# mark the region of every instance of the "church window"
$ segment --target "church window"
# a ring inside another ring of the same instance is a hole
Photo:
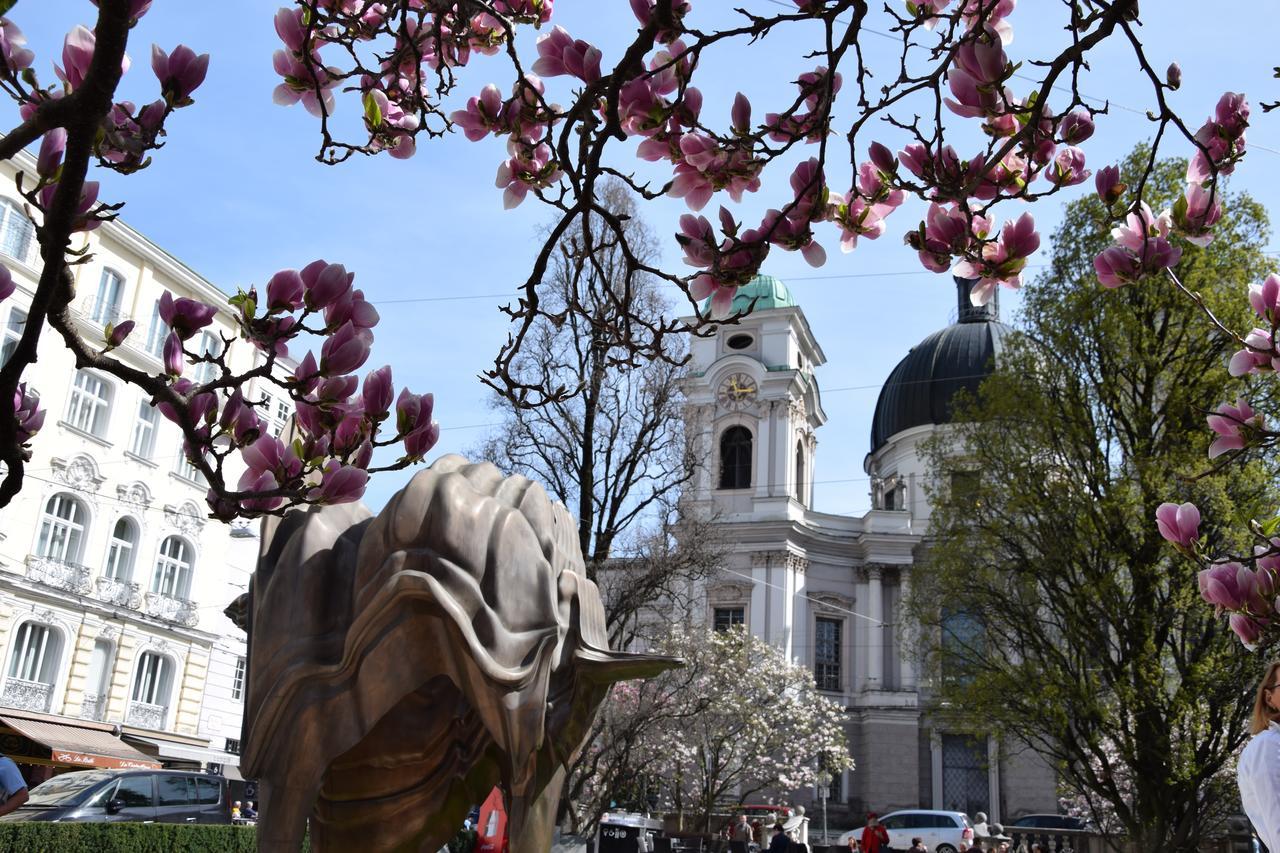
[[[745,607],[718,607],[714,609],[713,628],[717,631],[726,631],[745,626]]]
[[[742,489],[749,488],[751,484],[752,452],[752,437],[750,431],[742,426],[732,426],[723,433],[720,442],[721,467],[719,489]]]
[[[754,342],[752,335],[739,333],[729,337],[726,342],[727,347],[734,350],[741,350],[749,348]]]
[[[817,618],[815,626],[815,647],[814,668],[815,682],[818,690],[836,692],[841,691],[841,648],[842,620],[827,618]]]
[[[806,499],[805,458],[803,446],[802,442],[797,442],[795,461],[795,499],[803,505],[807,505]]]

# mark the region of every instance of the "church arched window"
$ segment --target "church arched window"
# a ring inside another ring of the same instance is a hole
[[[795,461],[795,499],[803,505],[806,505],[805,494],[806,496],[806,484],[805,455],[802,441],[798,441],[796,446]]]
[[[725,430],[720,439],[720,453],[721,467],[719,489],[742,489],[749,488],[751,484],[752,454],[752,435],[745,426],[732,426]]]

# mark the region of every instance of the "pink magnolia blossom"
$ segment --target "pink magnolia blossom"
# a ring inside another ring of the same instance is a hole
[[[971,29],[981,25],[994,30],[999,36],[1003,44],[1008,45],[1013,41],[1012,27],[1006,19],[1013,11],[1017,0],[962,0],[961,13],[963,22]]]
[[[18,384],[14,392],[12,400],[12,408],[17,423],[16,428],[18,444],[26,444],[42,428],[46,414],[45,410],[39,408],[39,396],[33,389],[29,389],[27,383],[23,382]]]
[[[349,373],[359,368],[368,359],[372,342],[372,336],[367,329],[357,328],[350,320],[324,339],[321,350],[320,369],[322,374],[331,376]]]
[[[1241,376],[1273,369],[1280,364],[1280,359],[1273,356],[1275,345],[1272,332],[1267,329],[1255,328],[1243,338],[1245,347],[1233,354],[1229,362],[1229,373],[1233,376]]]
[[[241,391],[238,387],[228,399],[219,418],[219,424],[225,432],[230,435],[235,446],[242,447],[257,440],[265,430],[265,424],[254,408],[244,401]]]
[[[1177,232],[1194,245],[1201,247],[1207,246],[1214,238],[1212,227],[1221,219],[1222,209],[1219,193],[1215,189],[1207,189],[1199,183],[1187,184],[1186,190],[1171,209],[1172,220]]]
[[[450,116],[451,121],[461,127],[466,138],[471,141],[479,141],[491,133],[501,133],[508,132],[510,128],[504,117],[506,103],[503,99],[497,86],[490,83],[482,89],[480,95],[471,97],[468,101],[465,109],[454,111]]]
[[[163,347],[163,354],[162,359],[166,374],[171,377],[181,376],[185,366],[185,361],[181,339],[175,333],[171,333],[166,337]]]
[[[1250,111],[1248,103],[1243,94],[1228,92],[1222,95],[1215,108],[1214,116],[1207,120],[1195,134],[1195,141],[1204,148],[1196,152],[1189,163],[1186,178],[1189,183],[1202,183],[1210,179],[1214,173],[1231,174],[1235,164],[1244,153],[1246,145],[1246,131]]]
[[[1123,194],[1128,186],[1120,182],[1120,173],[1117,166],[1112,165],[1104,167],[1098,171],[1095,180],[1095,185],[1098,197],[1109,206],[1115,203]]]
[[[168,328],[183,341],[188,340],[198,331],[211,323],[216,313],[215,307],[184,297],[174,299],[171,293],[165,290],[158,301],[158,311],[161,318]]]
[[[999,284],[1015,290],[1022,285],[1022,270],[1026,267],[1027,258],[1039,248],[1040,238],[1031,213],[1025,213],[1016,220],[1005,222],[996,241],[988,242],[983,246],[981,259],[968,258],[955,266],[953,273],[963,278],[978,278],[978,284],[971,289],[970,296],[973,305],[984,305],[989,301]]]
[[[97,229],[101,223],[99,219],[90,215],[90,211],[97,202],[100,186],[98,181],[84,181],[81,190],[80,196],[76,205],[72,222],[72,231],[92,231]],[[51,209],[58,186],[57,182],[48,183],[39,190],[38,197],[42,210],[47,211]]]
[[[1250,285],[1248,296],[1251,306],[1261,319],[1270,321],[1275,326],[1280,319],[1280,277],[1273,273],[1268,275],[1262,284]]]
[[[16,289],[16,284],[13,279],[11,273],[7,267],[0,265],[0,302],[8,298]]]
[[[1076,146],[1090,138],[1094,133],[1095,125],[1092,117],[1086,112],[1078,110],[1070,113],[1062,118],[1058,127],[1058,134],[1062,141],[1070,146]]]
[[[1239,398],[1235,405],[1225,403],[1220,405],[1214,414],[1209,415],[1207,419],[1209,427],[1219,436],[1211,443],[1208,454],[1209,458],[1215,458],[1229,451],[1242,449],[1247,445],[1249,433],[1262,426],[1262,418],[1254,412],[1246,400]]]
[[[289,483],[301,475],[303,464],[296,454],[292,444],[286,444],[278,438],[269,434],[264,434],[242,450],[242,459],[247,467],[246,474],[256,478],[267,472],[273,473],[278,483]]]
[[[184,45],[180,45],[169,55],[157,45],[152,46],[152,68],[161,85],[161,91],[167,103],[171,106],[184,106],[192,103],[190,94],[204,82],[209,61],[209,54],[196,55],[194,51]]]
[[[945,207],[935,202],[930,204],[924,220],[915,231],[908,232],[905,242],[917,251],[921,263],[932,272],[945,272],[950,268],[953,257],[966,251],[973,241],[973,233],[963,211],[956,207]]]
[[[1073,146],[1067,146],[1058,152],[1048,170],[1049,180],[1059,187],[1073,186],[1084,182],[1091,176],[1091,171],[1085,168],[1085,156],[1083,151]]]
[[[145,15],[152,5],[153,0],[130,0],[130,8],[129,12],[130,26],[134,26],[141,17]],[[98,6],[98,0],[89,0],[96,6]]]
[[[34,53],[25,47],[27,39],[20,29],[7,18],[0,17],[0,58],[9,74],[16,74],[29,67],[34,59]]]
[[[291,312],[303,307],[304,301],[305,286],[298,270],[279,270],[268,282],[266,287],[267,307],[268,312],[276,312],[280,311]]]
[[[73,91],[82,85],[92,60],[96,44],[96,36],[92,31],[82,25],[78,25],[65,36],[62,56],[63,66],[54,65],[56,76],[63,82],[67,92]],[[126,54],[122,59],[122,73],[127,72],[130,62]]]
[[[550,32],[538,37],[536,44],[539,57],[532,67],[534,73],[544,77],[571,75],[589,84],[597,81],[600,77],[601,50],[583,40],[573,38],[563,27],[555,26]]]
[[[1266,619],[1259,619],[1239,613],[1232,613],[1229,618],[1230,628],[1247,648],[1253,649],[1261,639],[1268,623]]]
[[[505,14],[518,21],[540,25],[548,22],[552,15],[554,0],[495,0],[493,8],[501,14]]]
[[[1173,544],[1191,548],[1199,539],[1198,528],[1201,518],[1198,508],[1193,504],[1188,502],[1180,505],[1166,502],[1160,505],[1156,512],[1157,525],[1161,536]]]
[[[495,181],[496,186],[504,189],[504,208],[511,209],[521,204],[530,190],[542,189],[550,186],[559,180],[561,173],[551,147],[544,142],[533,145],[520,141],[510,140],[508,147],[511,157],[499,166]]]
[[[371,329],[378,324],[380,317],[374,306],[365,299],[363,291],[359,289],[353,289],[328,305],[324,310],[325,325],[327,329],[335,329],[349,321],[358,329]]]
[[[440,427],[432,418],[434,398],[432,394],[416,395],[404,389],[397,400],[396,406],[397,422],[397,434],[402,437],[405,449],[405,456],[412,460],[421,459],[438,442]]]
[[[1135,282],[1145,277],[1176,265],[1181,256],[1181,249],[1172,245],[1167,238],[1172,224],[1171,213],[1166,211],[1156,218],[1144,201],[1138,209],[1128,215],[1123,224],[1112,229],[1112,236],[1118,245],[1106,249],[1095,258],[1094,264],[1100,283],[1107,287],[1117,287]]]
[[[354,274],[347,272],[343,264],[330,264],[323,260],[317,260],[309,264],[299,272],[305,289],[304,301],[306,306],[313,310],[325,309],[330,305],[347,297],[354,279]]]
[[[1197,580],[1200,593],[1206,602],[1227,610],[1238,610],[1245,607],[1253,597],[1253,593],[1256,587],[1256,577],[1247,567],[1235,562],[1216,563],[1197,573]]]
[[[383,89],[373,88],[364,93],[364,118],[366,127],[372,137],[370,145],[373,150],[386,150],[393,159],[409,159],[416,151],[415,133],[420,123],[417,115],[389,97]]]
[[[362,390],[362,399],[365,412],[368,417],[375,422],[379,422],[388,416],[393,400],[393,390],[391,366],[387,365],[368,373],[365,378]]]
[[[133,330],[136,324],[134,320],[126,320],[116,324],[112,324],[108,323],[104,330],[105,347],[104,351],[109,351],[120,346]]]
[[[37,173],[43,178],[53,181],[57,179],[66,145],[67,136],[65,128],[58,127],[47,131],[42,138],[37,161]]]
[[[722,318],[728,316],[731,310],[733,299],[737,292],[739,286],[718,281],[712,276],[708,274],[703,274],[696,277],[690,282],[689,291],[690,297],[699,303],[710,298],[710,318]]]
[[[968,117],[996,116],[1005,113],[1013,101],[1013,96],[1001,85],[1012,70],[999,39],[990,33],[964,41],[956,51],[953,64],[947,71],[947,80],[955,100],[945,99],[946,106],[956,114]]]
[[[673,41],[679,37],[683,19],[691,9],[691,0],[670,0],[670,16],[675,25],[675,29],[667,29],[659,26],[654,37],[656,42],[668,43]],[[630,0],[630,5],[634,15],[643,27],[649,26],[654,21],[654,10],[658,3],[666,3],[668,0]]]
[[[363,496],[368,479],[368,472],[352,465],[344,465],[336,459],[328,462],[323,468],[320,485],[308,491],[307,499],[312,502],[326,504],[338,504],[356,501]]]

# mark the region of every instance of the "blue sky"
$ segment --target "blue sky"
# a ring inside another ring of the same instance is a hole
[[[383,317],[370,366],[391,363],[397,383],[434,393],[443,436],[435,454],[467,449],[496,418],[478,376],[491,362],[508,329],[496,306],[525,278],[534,249],[533,234],[546,215],[533,200],[505,213],[492,177],[505,151],[500,141],[424,140],[412,161],[360,157],[334,168],[317,164],[318,122],[301,109],[274,106],[271,54],[278,46],[271,19],[279,2],[158,0],[130,39],[133,63],[120,95],[145,103],[157,95],[148,55],[153,41],[168,49],[182,42],[213,57],[196,105],[173,116],[168,141],[149,168],[134,176],[101,175],[104,200],[126,202],[122,218],[225,290],[265,282],[276,269],[301,266],[318,257],[346,264]],[[819,232],[830,260],[816,270],[795,254],[774,251],[764,269],[788,282],[829,359],[819,376],[830,421],[818,434],[816,509],[859,514],[870,505],[862,467],[877,390],[896,362],[921,338],[948,322],[956,307],[950,279],[925,272],[900,239],[923,212],[911,202],[891,218],[886,236],[842,256],[834,231]],[[1225,90],[1245,91],[1255,105],[1247,158],[1233,182],[1280,211],[1280,125],[1256,107],[1257,101],[1280,99],[1280,81],[1272,80],[1273,45],[1255,13],[1207,13],[1197,0],[1145,3],[1144,45],[1157,68],[1177,59],[1184,69],[1184,86],[1172,98],[1194,128]],[[738,46],[708,56],[697,77],[705,98],[704,117],[727,123],[729,104],[737,89],[753,97],[757,119],[793,98],[792,80],[814,64],[802,56],[814,43],[814,28],[795,27],[751,47]],[[1117,160],[1153,130],[1144,113],[1151,101],[1127,46],[1117,41],[1094,54],[1080,91],[1112,106],[1085,148],[1092,169]],[[64,33],[77,23],[91,24],[96,10],[85,0],[21,0],[9,16],[27,33],[41,79],[50,82]],[[606,68],[635,24],[625,0],[557,0],[555,22],[604,49]],[[1023,0],[1014,15],[1013,61],[1039,56],[1067,44],[1059,2]],[[731,5],[769,13],[774,0],[695,0],[691,24],[705,27],[723,19]],[[736,210],[748,222],[779,201],[790,167],[782,167]],[[507,90],[510,76],[500,62],[482,58],[462,73],[461,98],[491,82]],[[676,199],[645,205],[644,215],[659,236],[672,235],[685,205]],[[892,73],[892,41],[868,33],[864,45],[872,66]],[[371,483],[367,503],[378,508],[408,476],[388,473]],[[1047,237],[1060,219],[1061,201],[1036,205],[1036,220]],[[666,240],[667,268],[684,270],[672,240]],[[1003,316],[1016,313],[1017,298],[1002,293]],[[355,103],[341,101],[339,119],[355,120]],[[835,187],[849,178],[834,166],[827,174]],[[1091,190],[1092,181],[1060,197],[1065,200]],[[889,133],[878,136],[895,148],[903,141]],[[1167,153],[1186,155],[1187,147],[1174,144]],[[1017,80],[1020,95],[1032,84]]]

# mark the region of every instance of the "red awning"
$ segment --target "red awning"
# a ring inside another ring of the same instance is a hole
[[[37,744],[42,745],[50,751],[50,756],[31,756],[48,760],[55,764],[112,769],[119,768],[160,769],[160,763],[130,746],[108,731],[86,727],[25,718],[0,715],[0,722]],[[20,761],[21,756],[11,756]]]

